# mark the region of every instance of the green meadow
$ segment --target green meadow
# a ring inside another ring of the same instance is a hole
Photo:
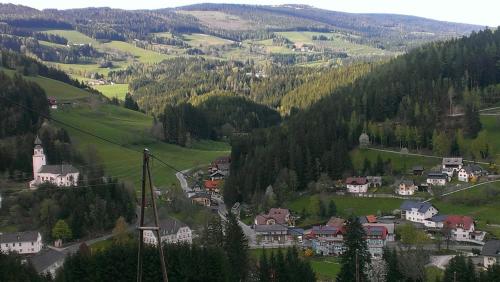
[[[105,96],[109,98],[117,97],[120,100],[124,100],[126,95],[129,91],[128,88],[128,84],[115,84],[111,85],[97,85],[93,86],[93,88],[99,91]]]

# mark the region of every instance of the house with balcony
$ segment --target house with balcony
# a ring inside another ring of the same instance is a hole
[[[419,202],[407,200],[403,202],[400,208],[401,212],[401,218],[410,221],[424,224],[426,220],[431,218],[439,212],[431,203],[427,202]]]

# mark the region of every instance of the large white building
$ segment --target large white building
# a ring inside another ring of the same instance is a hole
[[[160,229],[161,242],[166,243],[185,243],[192,244],[192,230],[185,224],[175,219],[170,218],[159,221]],[[149,230],[144,230],[144,236],[143,241],[148,244],[156,245],[158,241],[156,236],[156,232]]]
[[[438,210],[431,204],[427,202],[404,201],[401,206],[401,218],[414,222],[420,223],[424,224],[426,220],[431,218],[435,215],[438,214]]]
[[[346,183],[347,191],[350,193],[367,193],[368,187],[369,185],[367,179],[364,177],[350,177],[346,179]]]
[[[79,171],[73,166],[68,164],[54,165],[46,165],[46,156],[43,149],[41,140],[37,136],[35,142],[34,152],[33,157],[33,180],[29,184],[31,189],[36,189],[40,185],[44,183],[50,183],[60,187],[65,187],[76,186],[78,182],[79,175]]]
[[[42,237],[39,232],[35,231],[25,231],[27,232],[22,232],[8,233],[0,234],[0,251],[5,252],[16,252],[20,254],[34,254],[40,252],[43,246]]]

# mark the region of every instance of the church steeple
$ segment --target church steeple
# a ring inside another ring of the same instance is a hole
[[[37,175],[40,170],[42,166],[46,165],[46,158],[43,150],[42,143],[41,139],[37,136],[36,137],[34,144],[33,165],[33,176],[35,180],[37,179]]]

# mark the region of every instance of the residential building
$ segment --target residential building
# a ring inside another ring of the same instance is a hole
[[[378,187],[382,186],[382,177],[380,176],[368,176],[366,177],[368,184],[368,186],[371,187]]]
[[[210,174],[210,180],[214,181],[217,180],[221,180],[225,178],[228,173],[228,171],[217,170]]]
[[[294,226],[294,221],[288,209],[278,208],[271,208],[267,214],[263,214],[257,215],[254,221],[255,226],[256,225],[273,225],[275,224],[289,226]]]
[[[468,241],[466,242],[475,241],[483,241],[485,236],[485,232],[476,231],[474,222],[472,218],[468,216],[454,215],[450,215],[445,218],[444,224],[444,228],[450,230],[451,239],[457,241]]]
[[[496,264],[500,264],[500,240],[491,240],[486,242],[485,242],[484,246],[483,246],[481,254],[483,257],[483,265],[486,269],[492,265]]]
[[[401,218],[414,222],[421,223],[423,224],[426,220],[437,214],[438,214],[438,210],[428,202],[422,202],[410,201],[408,200],[403,202],[400,208],[401,210]]]
[[[50,274],[52,278],[56,277],[57,270],[63,265],[65,259],[65,255],[63,252],[52,249],[45,249],[37,254],[30,258],[30,260],[36,271],[40,274]]]
[[[366,234],[366,240],[369,252],[373,258],[382,258],[383,250],[386,245],[388,233],[387,228],[382,226],[367,224],[363,226]]]
[[[197,204],[203,206],[210,207],[211,205],[211,196],[209,193],[205,192],[196,192],[188,194],[188,197],[191,199],[192,203]]]
[[[43,246],[41,234],[37,231],[27,231],[23,232],[6,233],[0,234],[0,251],[5,252],[16,252],[20,254],[34,254],[40,252]]]
[[[220,192],[220,190],[219,186],[221,182],[221,180],[205,180],[204,183],[204,188],[209,191],[211,192],[218,193]]]
[[[331,227],[342,228],[345,224],[345,219],[340,218],[336,217],[331,217],[327,223],[326,225]]]
[[[312,248],[316,254],[323,255],[341,255],[345,250],[344,243],[345,227],[323,226],[313,226],[308,238],[311,238]]]
[[[406,196],[413,195],[417,189],[417,186],[415,185],[413,180],[401,180],[396,190],[396,192],[397,194]]]
[[[483,171],[481,167],[476,165],[466,165],[468,166],[464,166],[459,170],[458,175],[458,179],[459,181],[468,182],[478,178],[478,177],[482,175]]]
[[[368,189],[368,182],[366,178],[364,177],[350,177],[346,179],[347,192],[352,193],[366,193]]]
[[[33,164],[33,180],[29,184],[30,188],[35,189],[42,183],[50,183],[59,187],[68,187],[77,185],[79,176],[79,172],[76,168],[69,164],[51,165],[46,165],[46,156],[43,149],[41,141],[37,135],[35,142],[34,153],[32,158]]]
[[[423,175],[424,169],[425,168],[421,165],[417,165],[413,167],[412,170],[413,175]]]
[[[58,107],[57,101],[55,97],[48,97],[48,99],[47,100],[49,105],[51,109],[57,109]]]
[[[452,169],[456,172],[457,172],[462,168],[463,164],[463,158],[459,157],[450,157],[448,158],[443,158],[442,161],[442,169]]]
[[[271,224],[267,225],[263,224],[261,225],[255,225],[254,229],[256,234],[257,241],[265,244],[272,243],[285,244],[288,240],[288,228],[286,225],[276,224]]]
[[[185,243],[192,244],[192,230],[185,224],[173,218],[167,218],[159,221],[161,243]],[[158,241],[156,233],[151,230],[144,230],[144,242],[148,244],[156,245]]]
[[[449,181],[449,177],[446,173],[438,172],[429,172],[427,176],[426,183],[430,185],[437,186],[445,186],[448,181]]]
[[[440,229],[444,227],[444,223],[447,217],[447,215],[443,215],[437,214],[428,219],[424,220],[424,223],[425,227],[429,228],[433,228]]]
[[[371,227],[378,226],[383,227],[387,230],[386,239],[385,237],[386,242],[394,242],[395,240],[395,222],[392,220],[381,220],[377,219],[375,222],[371,222],[363,223],[362,224],[364,227],[369,226],[373,226]]]

